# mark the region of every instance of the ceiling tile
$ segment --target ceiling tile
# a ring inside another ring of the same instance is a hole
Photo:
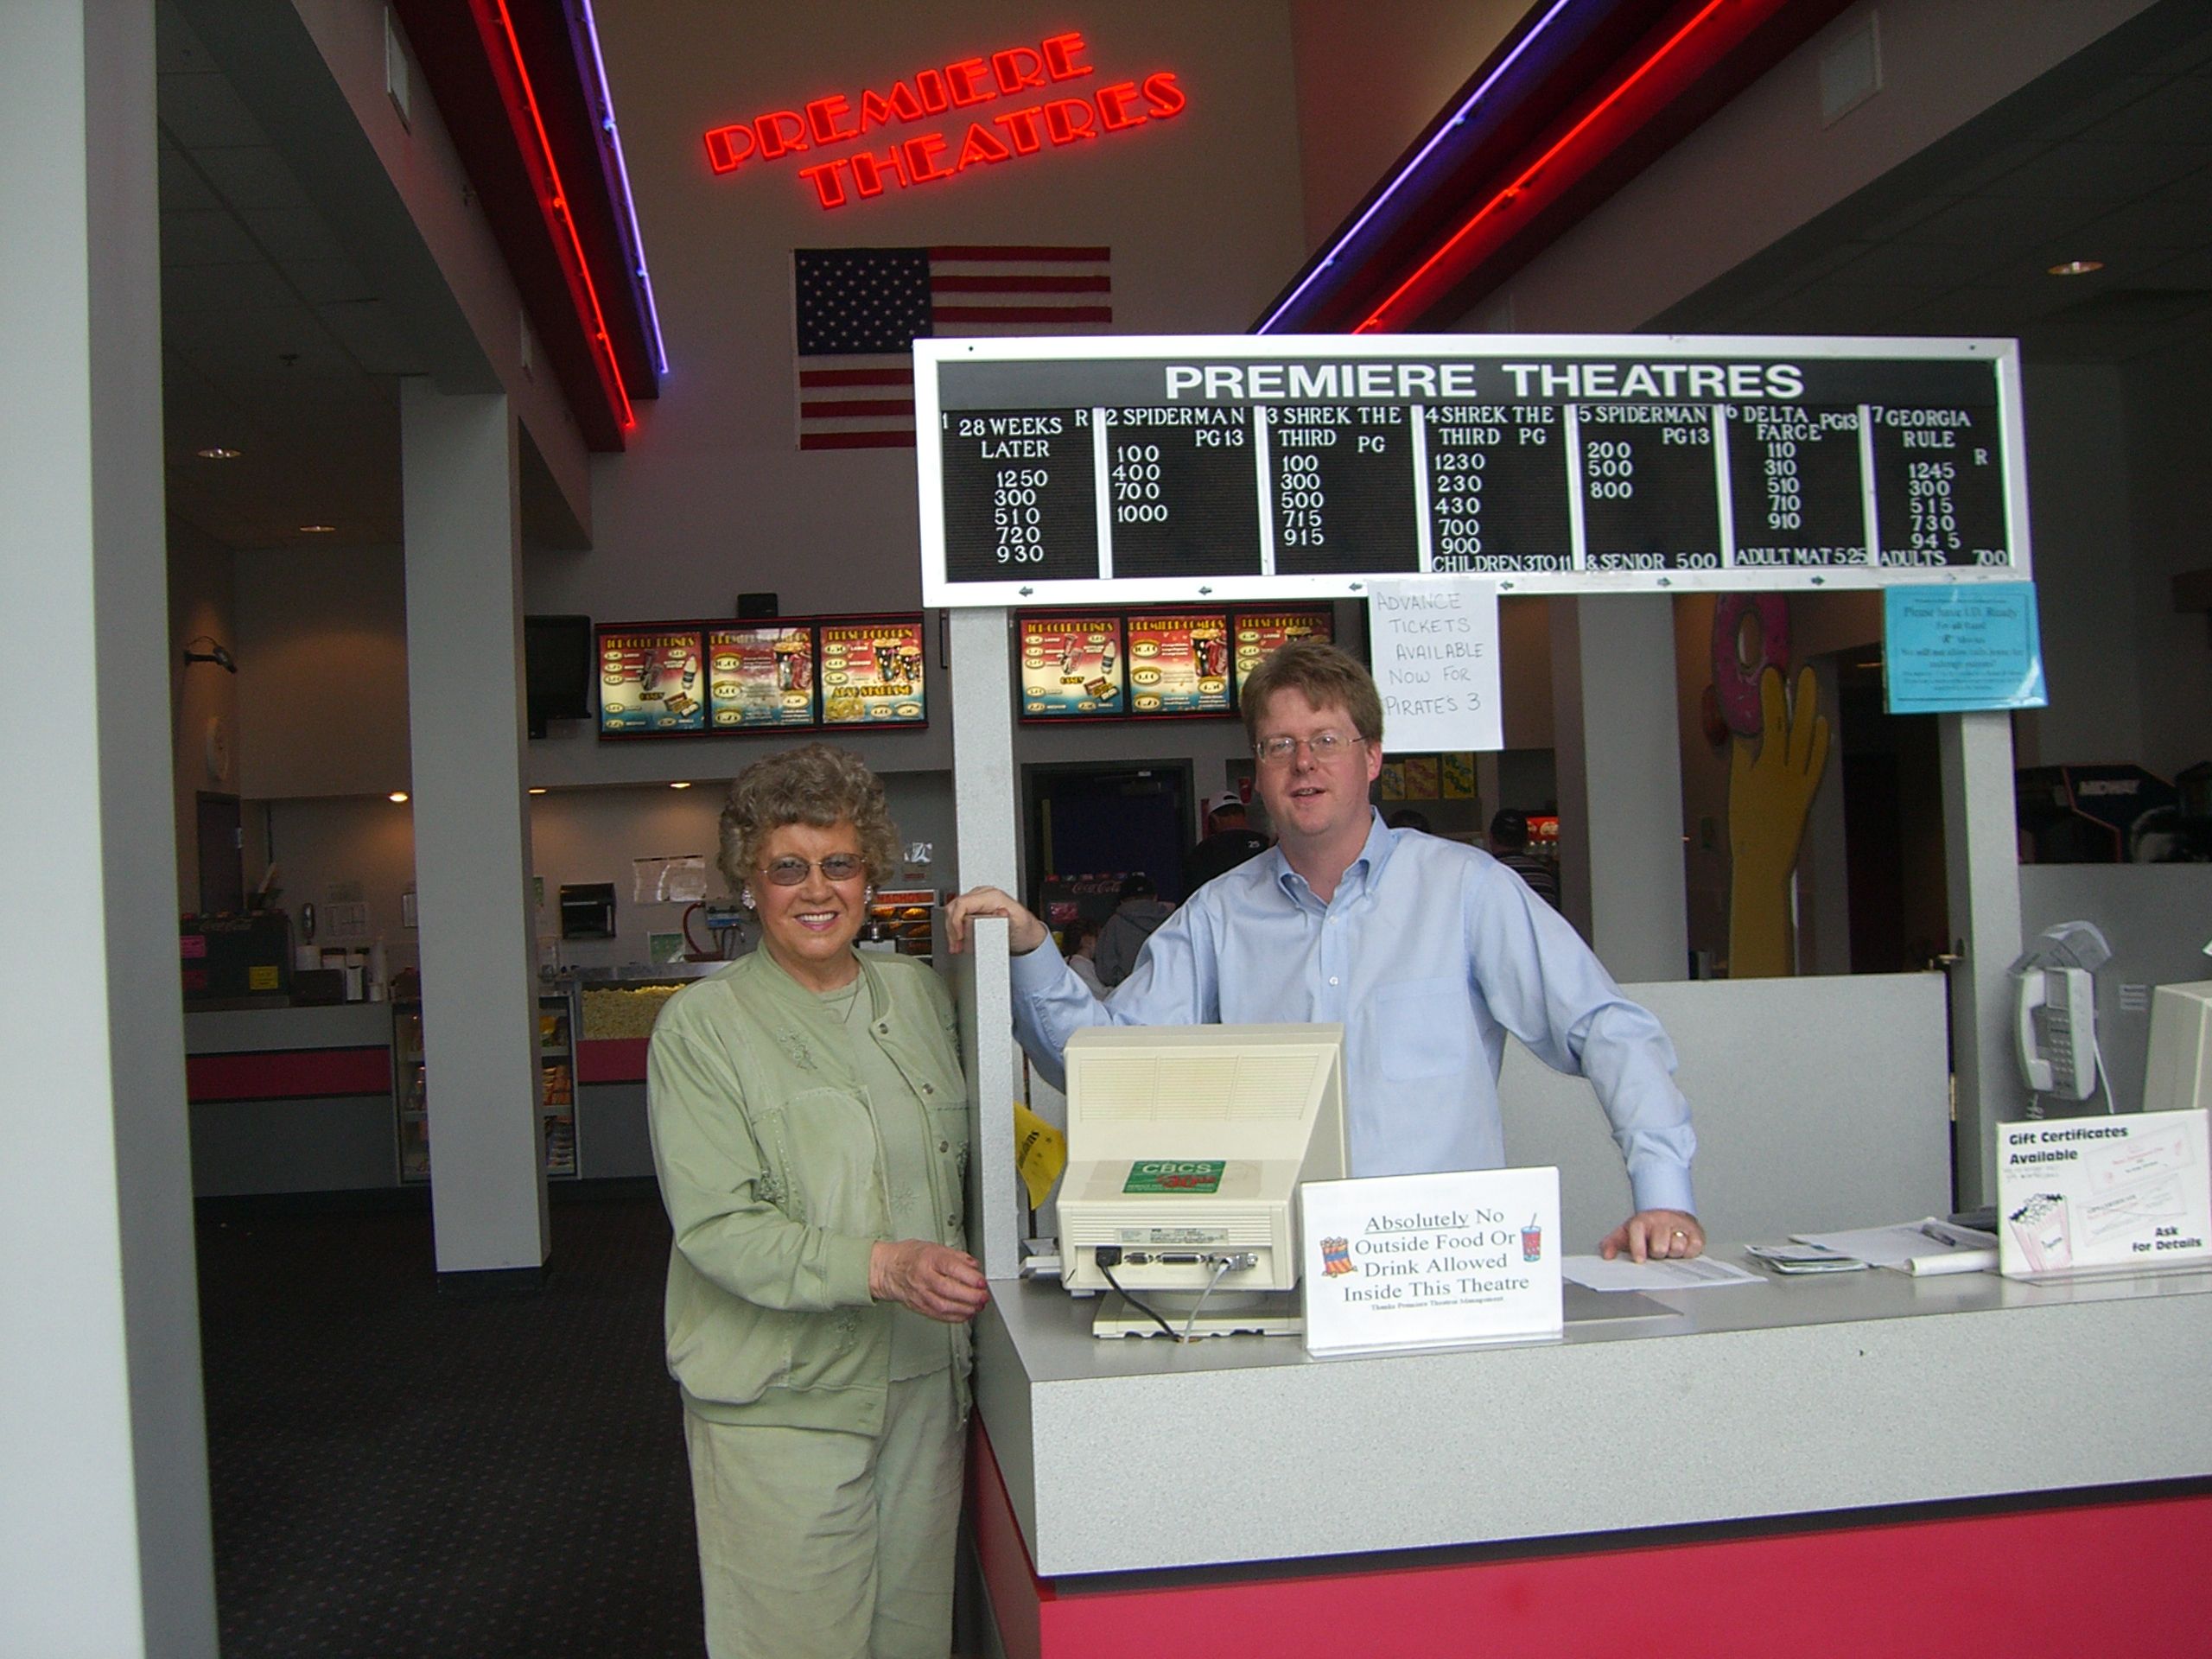
[[[2082,130],[2081,137],[2092,142],[2202,144],[2212,134],[2212,78],[2180,77],[2153,82],[2140,99]]]
[[[1985,194],[2006,198],[2043,201],[2069,197],[2115,203],[2133,198],[2212,163],[2212,144],[2111,144],[2077,141],[2061,145],[2026,165],[1990,182]]]
[[[213,147],[268,146],[269,137],[220,73],[170,73],[158,77],[156,112],[160,124],[181,147],[194,151]]]
[[[232,215],[223,210],[196,212],[162,212],[160,217],[160,260],[164,269],[195,266],[250,264],[257,259],[259,251]]]
[[[255,208],[243,213],[244,222],[264,251],[278,263],[296,259],[340,259],[346,256],[320,213],[310,207],[303,206],[291,208]]]
[[[194,152],[194,158],[218,194],[241,214],[254,208],[300,208],[308,205],[304,194],[276,150],[265,145],[212,149]]]

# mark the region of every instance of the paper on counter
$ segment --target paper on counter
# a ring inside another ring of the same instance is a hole
[[[1638,1265],[1624,1254],[1609,1262],[1597,1255],[1567,1255],[1561,1262],[1562,1277],[1597,1291],[1685,1290],[1762,1282],[1760,1276],[1710,1256],[1681,1259],[1653,1259]]]
[[[1818,1245],[1866,1262],[1872,1265],[1923,1276],[1989,1270],[1998,1266],[1996,1235],[1930,1217],[1921,1222],[1828,1233],[1791,1235],[1797,1242]]]

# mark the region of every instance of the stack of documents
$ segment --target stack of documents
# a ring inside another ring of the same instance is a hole
[[[1866,1270],[1868,1262],[1820,1245],[1793,1242],[1777,1244],[1746,1244],[1745,1253],[1772,1273],[1789,1275]]]
[[[1998,1268],[1999,1240],[1997,1235],[1929,1217],[1920,1222],[1837,1232],[1792,1235],[1796,1242],[1872,1265],[1920,1275],[1993,1271]]]

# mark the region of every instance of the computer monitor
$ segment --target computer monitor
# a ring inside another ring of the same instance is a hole
[[[2200,1109],[2212,1107],[2212,980],[2160,986],[2154,989],[2143,1109],[2147,1112]]]
[[[1137,1291],[1288,1291],[1298,1285],[1300,1260],[1294,1198],[1302,1181],[1341,1179],[1348,1172],[1344,1122],[1341,1025],[1102,1027],[1078,1031],[1066,1047],[1069,1161],[1059,1198],[1064,1282],[1074,1292],[1109,1289],[1105,1268],[1123,1289]]]

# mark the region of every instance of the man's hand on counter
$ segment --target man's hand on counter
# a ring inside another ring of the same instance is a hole
[[[953,899],[945,912],[950,949],[957,954],[969,948],[969,918],[976,916],[1002,916],[1009,923],[1009,945],[1013,955],[1026,955],[1044,943],[1049,933],[1041,919],[1002,891],[988,886],[972,888]]]
[[[1639,1264],[1649,1259],[1688,1259],[1700,1255],[1705,1248],[1706,1237],[1695,1216],[1684,1211],[1661,1209],[1638,1211],[1606,1236],[1598,1247],[1603,1259],[1612,1260],[1624,1253]]]

